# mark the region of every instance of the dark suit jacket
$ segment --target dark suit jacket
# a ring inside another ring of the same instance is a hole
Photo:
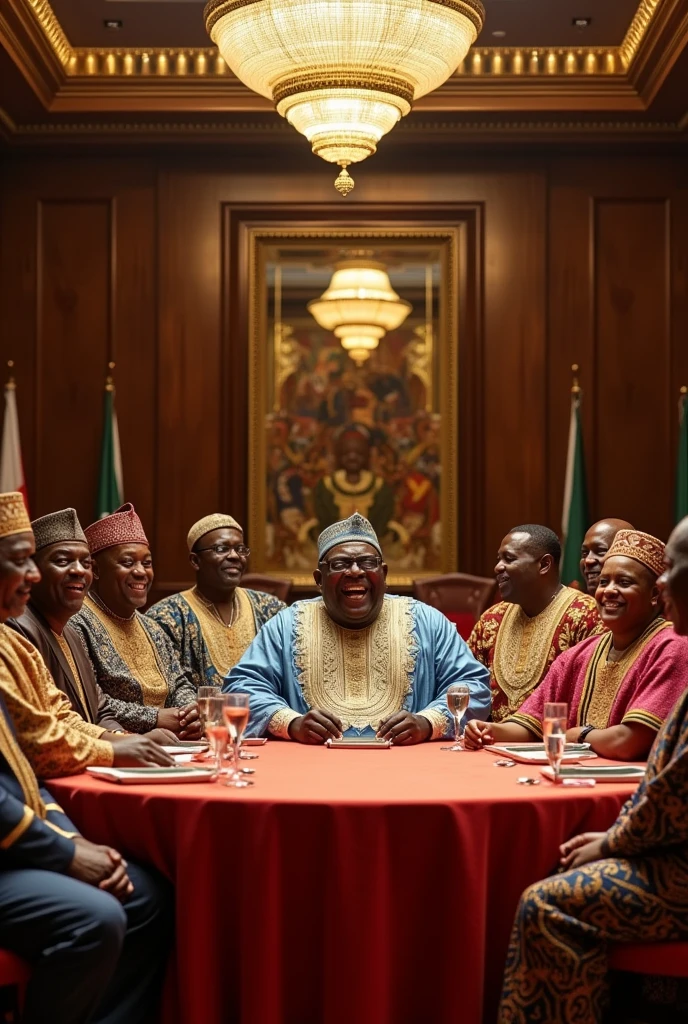
[[[64,627],[63,636],[68,644],[79,672],[86,700],[85,706],[69,665],[47,622],[35,606],[30,603],[20,618],[8,620],[6,624],[28,640],[37,648],[58,688],[68,697],[75,711],[88,721],[110,731],[121,731],[122,727],[110,710],[107,696],[96,681],[92,665],[77,632],[68,624]]]
[[[26,805],[23,788],[8,760],[9,753],[4,744],[4,729],[0,734],[0,870],[14,868],[35,868],[65,873],[73,858],[75,849],[73,838],[78,833],[61,808],[54,801],[50,793],[39,785],[39,795],[45,806],[45,818],[39,817],[35,810]],[[14,726],[0,695],[0,715],[3,719],[7,733],[16,741]],[[17,756],[24,757],[17,747]],[[28,762],[24,767],[31,772]]]

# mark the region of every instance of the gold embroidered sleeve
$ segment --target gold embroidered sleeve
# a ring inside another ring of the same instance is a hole
[[[419,715],[425,718],[431,724],[432,730],[429,740],[443,739],[446,734],[448,729],[449,723],[447,716],[437,708],[429,708],[420,712]]]
[[[535,735],[536,739],[540,740],[543,738],[542,723],[537,719],[530,715],[516,712],[506,720],[505,724],[514,723],[526,728],[530,732]]]
[[[70,716],[58,717],[51,709],[54,705],[52,695],[46,692],[46,681],[34,672],[35,662],[14,663],[12,672],[4,670],[0,676],[0,690],[15,728],[20,747],[38,777],[49,778],[81,772],[86,765],[112,766],[114,751],[111,744],[89,735],[73,723]],[[53,688],[52,679],[48,677]]]
[[[290,740],[289,729],[291,722],[298,718],[302,717],[300,713],[289,708],[285,708],[275,713],[270,720],[268,727],[269,732],[273,735],[279,738]]]

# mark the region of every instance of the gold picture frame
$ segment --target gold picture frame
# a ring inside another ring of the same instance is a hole
[[[248,278],[248,350],[249,358],[248,517],[252,571],[291,579],[296,586],[312,586],[317,557],[312,557],[312,566],[279,564],[280,555],[271,552],[268,491],[269,447],[268,429],[275,415],[276,347],[284,342],[282,321],[269,306],[269,293],[277,299],[275,251],[304,252],[312,259],[314,252],[333,249],[365,251],[376,256],[382,251],[407,252],[411,261],[417,253],[437,252],[438,276],[435,301],[430,300],[430,311],[435,320],[431,389],[435,392],[432,400],[439,441],[439,528],[432,566],[411,567],[390,565],[389,584],[394,587],[409,587],[414,580],[456,570],[458,558],[458,531],[459,260],[462,249],[463,224],[436,227],[374,227],[272,228],[264,225],[247,228]],[[269,288],[268,269],[273,277]]]

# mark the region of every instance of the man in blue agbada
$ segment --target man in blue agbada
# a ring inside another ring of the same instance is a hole
[[[297,602],[267,622],[239,662],[228,672],[223,689],[228,692],[247,692],[250,696],[249,736],[271,735],[310,744],[321,744],[332,738],[376,735],[401,746],[444,737],[451,731],[452,719],[446,703],[446,691],[451,684],[467,684],[471,693],[467,717],[486,719],[490,709],[489,672],[477,662],[453,626],[439,611],[411,598],[385,595],[387,569],[376,533],[366,519],[357,513],[327,528],[318,538],[318,566],[313,575],[322,597]]]

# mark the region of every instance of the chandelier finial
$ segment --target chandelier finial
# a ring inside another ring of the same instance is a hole
[[[354,189],[355,185],[354,179],[350,175],[347,169],[348,164],[343,161],[340,165],[342,168],[334,183],[335,187],[344,198]]]

